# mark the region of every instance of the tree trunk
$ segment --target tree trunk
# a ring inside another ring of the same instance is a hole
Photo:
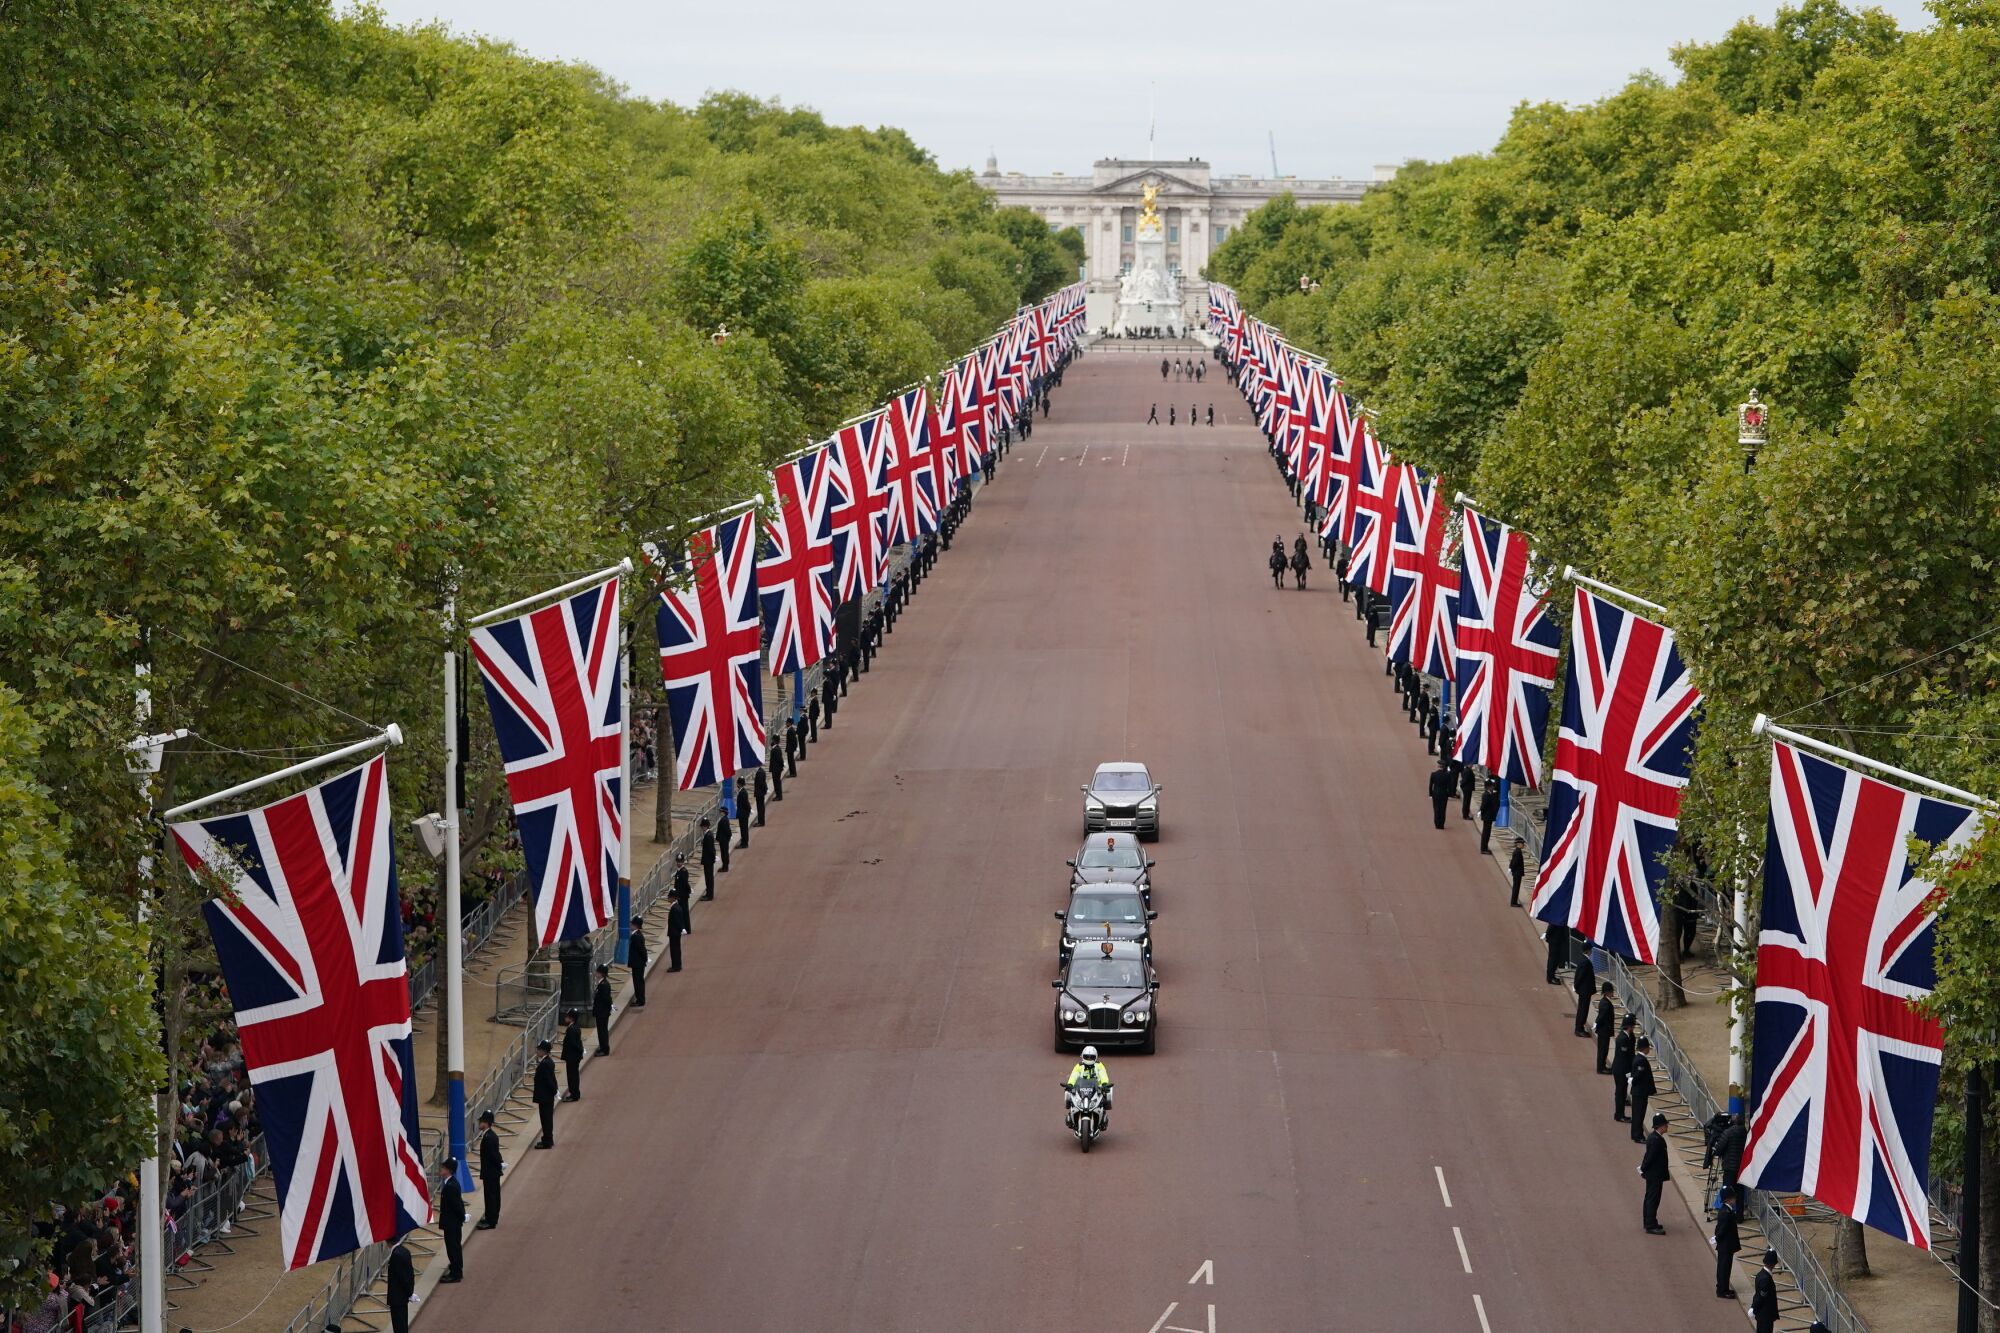
[[[1678,896],[1670,888],[1661,901],[1657,963],[1658,983],[1656,1001],[1661,1010],[1674,1010],[1686,1006],[1679,939],[1682,908]]]
[[[1841,1218],[1836,1221],[1835,1240],[1833,1250],[1834,1277],[1840,1281],[1871,1276],[1866,1250],[1865,1229],[1857,1220]]]
[[[2000,1300],[2000,1244],[1996,1244],[1996,1237],[2000,1237],[2000,1140],[1989,1126],[1981,1144],[1981,1187],[1979,1200],[1981,1247],[1976,1282],[1982,1296],[1988,1301]],[[1983,1333],[1996,1333],[2000,1328],[2000,1321],[1992,1305],[1982,1303],[1979,1326]]]

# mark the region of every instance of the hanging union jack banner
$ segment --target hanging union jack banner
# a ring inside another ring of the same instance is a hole
[[[469,644],[481,673],[533,892],[538,940],[542,946],[584,936],[610,922],[621,846],[623,759],[627,739],[621,697],[619,582],[616,578],[519,617],[473,629]]]
[[[678,783],[682,791],[710,785],[762,764],[766,745],[759,664],[761,643],[752,517],[746,512],[696,532],[689,538],[684,586],[663,587],[658,621],[661,667],[673,730]]]
[[[837,553],[828,518],[829,450],[822,446],[774,469],[775,511],[767,523],[768,552],[758,565],[759,597],[771,651],[770,665],[774,676],[808,668],[827,656],[833,637]]]
[[[1654,964],[1659,937],[1658,891],[1665,874],[1664,859],[1676,840],[1679,805],[1688,774],[1700,693],[1693,685],[1669,629],[1578,588],[1571,628],[1571,646],[1544,845],[1531,910],[1538,920],[1579,929],[1596,944],[1627,959]]]
[[[1455,634],[1459,576],[1448,532],[1450,514],[1442,499],[1440,480],[1426,477],[1415,467],[1403,467],[1397,473],[1396,516],[1390,587],[1392,609],[1386,655],[1440,679],[1448,678]]]
[[[1780,743],[1774,746],[1755,995],[1752,1111],[1741,1180],[1760,1189],[1809,1193],[1836,1211],[1928,1250],[1928,1165],[1943,1038],[1942,1026],[1915,1007],[1935,986],[1933,885],[1907,855],[1909,840],[1960,847],[1976,835],[1981,816],[1968,806],[1911,792]]]
[[[838,569],[837,592],[843,602],[884,581],[889,546],[887,523],[889,506],[879,415],[872,414],[840,428],[826,449],[828,460],[828,524],[835,540]]]
[[[247,1073],[255,1089],[278,1192],[284,1261],[291,1270],[397,1237],[430,1221],[432,1214],[421,1156],[406,958],[393,856],[385,758],[378,756],[304,792],[242,814],[172,824],[170,829],[186,864],[220,874],[232,891],[202,906],[232,1002]]]
[[[1528,588],[1528,541],[1524,535],[1467,507],[1464,511],[1463,550],[1455,657],[1461,719],[1455,754],[1461,762],[1481,765],[1507,782],[1536,787],[1540,780],[1540,753],[1559,650],[1559,635],[1541,596]]]
[[[920,385],[897,396],[879,412],[878,438],[882,441],[884,473],[889,495],[888,528],[890,546],[913,543],[937,528],[940,489],[932,469],[932,440],[928,389]]]
[[[1389,592],[1395,532],[1398,478],[1405,466],[1392,460],[1367,427],[1365,420],[1358,417],[1358,462],[1353,483],[1345,489],[1352,516],[1349,529],[1352,552],[1346,579],[1351,585],[1383,594]]]

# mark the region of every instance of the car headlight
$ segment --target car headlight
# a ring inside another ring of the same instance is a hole
[[[1103,808],[1103,802],[1094,796],[1086,796],[1086,806],[1087,810],[1097,810],[1101,811]]]

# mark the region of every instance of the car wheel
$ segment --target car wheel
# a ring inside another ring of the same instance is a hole
[[[1147,1055],[1152,1055],[1156,1053],[1157,1041],[1157,1018],[1148,1024],[1146,1034],[1139,1046],[1140,1053]]]

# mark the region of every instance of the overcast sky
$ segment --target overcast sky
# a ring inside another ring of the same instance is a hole
[[[1774,0],[1511,0],[1324,0],[1283,6],[1254,0],[1154,0],[1150,3],[1045,5],[909,0],[722,0],[559,0],[378,0],[395,22],[442,21],[456,31],[503,39],[539,57],[591,63],[643,96],[692,105],[708,90],[738,89],[816,108],[835,124],[900,125],[947,167],[982,167],[990,147],[1003,170],[1085,172],[1097,157],[1146,155],[1149,85],[1157,83],[1157,152],[1162,158],[1206,157],[1219,172],[1270,172],[1270,132],[1282,175],[1365,176],[1374,164],[1443,158],[1492,146],[1514,106],[1524,100],[1591,101],[1613,91],[1643,68],[1671,77],[1670,47],[1681,41],[1712,41],[1746,13],[1769,20]],[[1882,6],[1907,28],[1929,24],[1920,0],[1888,0]]]

